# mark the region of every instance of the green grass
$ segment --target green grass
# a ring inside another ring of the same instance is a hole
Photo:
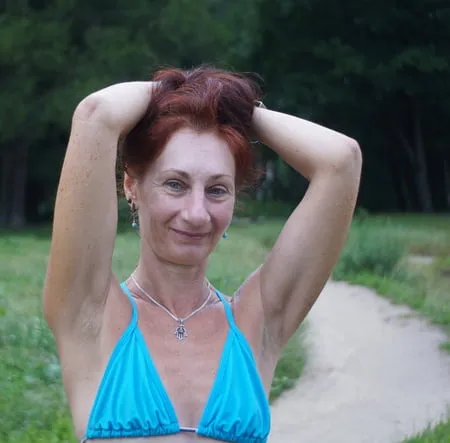
[[[0,343],[0,443],[47,443],[76,442],[72,433],[72,426],[61,384],[59,363],[57,358],[53,339],[42,317],[41,296],[49,246],[49,227],[43,227],[23,232],[0,232]],[[251,271],[261,264],[278,233],[282,225],[278,222],[252,225],[237,225],[230,228],[229,239],[222,240],[213,254],[208,272],[211,282],[225,293],[232,294]],[[290,388],[301,373],[306,355],[301,343],[303,334],[299,331],[286,346],[276,371],[270,397],[272,401],[284,390]],[[139,239],[131,229],[123,228],[117,238],[112,267],[120,280],[126,278],[133,269],[138,259]]]
[[[379,215],[370,219],[370,222],[373,227],[387,227],[401,240],[406,241],[408,252],[412,254],[440,256],[450,255],[450,215],[437,215],[399,214],[397,215]]]
[[[417,435],[404,441],[403,443],[450,443],[450,421],[446,422],[443,422],[434,427],[430,427],[424,431]]]

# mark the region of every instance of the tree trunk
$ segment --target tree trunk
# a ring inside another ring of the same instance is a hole
[[[400,180],[400,184],[403,198],[405,212],[412,212],[413,210],[413,205],[412,200],[410,194],[409,187],[408,187],[406,178],[404,174],[401,174]]]
[[[446,205],[447,209],[450,209],[450,167],[447,159],[444,159],[443,165],[444,169],[444,189]]]
[[[413,181],[415,185],[419,208],[421,212],[433,212],[432,196],[428,176],[426,156],[424,147],[421,123],[418,107],[412,101],[413,123],[413,135],[412,140],[406,135],[404,129],[399,125],[395,125],[394,130],[409,162],[413,175]]]
[[[12,152],[8,148],[4,146],[0,156],[1,164],[0,199],[0,227],[5,227],[9,224],[10,208],[10,202],[11,176],[13,168],[12,165]]]
[[[408,177],[405,173],[403,158],[396,150],[391,148],[386,145],[385,154],[389,165],[396,196],[396,208],[394,209],[404,212],[412,212],[414,209],[413,201],[411,197],[411,191],[408,185]]]
[[[405,162],[407,163],[406,167],[410,166],[412,173],[412,182],[415,183],[415,166],[416,162],[413,149],[410,143],[401,127],[397,126],[395,128],[395,133],[405,154],[407,154],[402,158],[404,159],[403,166],[401,169],[405,170]],[[407,174],[403,173],[400,178],[401,183],[402,193],[405,199],[405,204],[407,200],[413,209],[414,205],[412,203],[411,192],[411,188],[408,184],[408,179]],[[416,197],[417,193],[416,191],[413,196]]]
[[[12,190],[11,188],[12,196],[11,207],[10,226],[14,228],[20,228],[26,225],[25,206],[26,186],[28,167],[28,146],[24,144],[20,144],[14,153],[14,163],[12,181]]]
[[[413,108],[414,128],[414,136],[415,160],[416,165],[415,172],[415,177],[419,202],[422,211],[429,213],[433,212],[433,205],[431,191],[429,182],[426,157],[423,140],[423,135],[420,114],[417,104],[413,101],[412,110]]]

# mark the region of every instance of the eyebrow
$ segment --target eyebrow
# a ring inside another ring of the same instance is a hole
[[[190,174],[185,171],[177,169],[169,169],[161,171],[164,173],[175,173],[184,177],[187,179],[191,178],[190,177]],[[219,179],[225,177],[232,178],[232,176],[228,174],[215,174],[210,177],[213,179]]]

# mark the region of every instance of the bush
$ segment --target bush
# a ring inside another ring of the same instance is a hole
[[[395,272],[400,276],[401,272],[397,268],[404,255],[406,250],[406,246],[404,242],[389,230],[388,226],[372,226],[362,221],[360,222],[354,222],[350,231],[349,237],[334,270],[334,277],[337,279],[343,279],[350,275],[355,275],[362,272],[370,272],[380,276],[392,276]]]

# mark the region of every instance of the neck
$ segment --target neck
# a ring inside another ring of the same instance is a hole
[[[210,290],[205,276],[207,263],[197,266],[183,266],[165,262],[153,255],[153,256],[145,258],[141,256],[139,263],[133,275],[142,289],[176,316],[182,318],[188,315],[203,303],[208,295]],[[133,292],[145,300],[149,300],[139,289],[135,287]]]

